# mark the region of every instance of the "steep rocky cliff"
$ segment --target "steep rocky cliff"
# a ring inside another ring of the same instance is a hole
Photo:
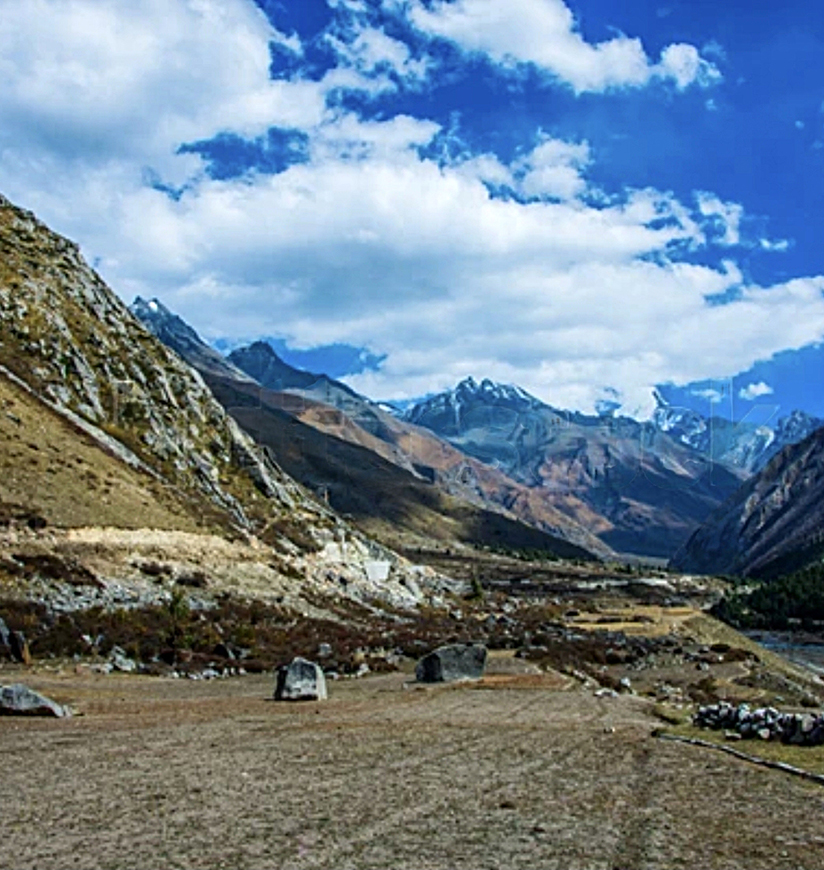
[[[0,198],[0,373],[36,397],[121,460],[175,492],[203,522],[243,530],[260,529],[284,516],[302,516],[311,527],[321,528],[332,523],[324,508],[307,497],[241,430],[210,393],[199,374],[150,334],[84,261],[76,245],[49,230],[31,214]]]
[[[800,568],[824,554],[824,429],[819,429],[800,443],[785,447],[759,474],[750,480],[710,516],[672,560],[672,567],[696,573],[722,573],[766,577]]]

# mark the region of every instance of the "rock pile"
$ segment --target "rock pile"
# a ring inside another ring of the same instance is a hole
[[[808,746],[824,745],[824,713],[817,714],[782,713],[773,707],[765,707],[752,709],[746,704],[735,706],[725,701],[717,704],[700,707],[694,717],[693,722],[696,726],[727,731],[742,738],[755,738],[763,740],[779,740],[788,744]]]

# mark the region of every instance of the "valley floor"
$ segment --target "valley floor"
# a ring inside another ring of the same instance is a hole
[[[271,702],[272,678],[257,676],[206,682],[40,669],[35,673],[3,667],[0,682],[22,680],[85,714],[68,720],[0,719],[4,798],[0,824],[4,866],[20,870],[193,868],[375,870],[663,870],[669,868],[779,870],[824,868],[824,788],[708,750],[656,739],[652,702],[632,696],[599,698],[558,673],[530,673],[531,665],[497,655],[483,684],[428,688],[406,684],[411,675],[399,673],[332,682],[328,702],[297,704]]]

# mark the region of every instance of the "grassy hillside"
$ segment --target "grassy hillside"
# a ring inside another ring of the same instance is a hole
[[[49,526],[117,526],[125,528],[152,528],[187,531],[215,526],[217,517],[201,502],[192,500],[148,473],[131,467],[102,448],[98,442],[5,376],[0,375],[0,500],[7,518],[42,518]]]

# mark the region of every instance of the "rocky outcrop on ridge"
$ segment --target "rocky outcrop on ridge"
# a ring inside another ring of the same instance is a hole
[[[208,508],[213,520],[248,529],[274,509],[283,512],[305,510],[319,521],[323,512],[253,444],[217,402],[199,375],[150,334],[85,262],[75,244],[49,230],[30,213],[0,199],[0,372],[86,432],[105,450],[178,491],[183,496]]]
[[[671,564],[673,568],[694,573],[715,573],[762,577],[769,577],[801,568],[824,553],[824,429],[819,429],[799,444],[786,447],[769,464],[712,514],[673,558]]]

